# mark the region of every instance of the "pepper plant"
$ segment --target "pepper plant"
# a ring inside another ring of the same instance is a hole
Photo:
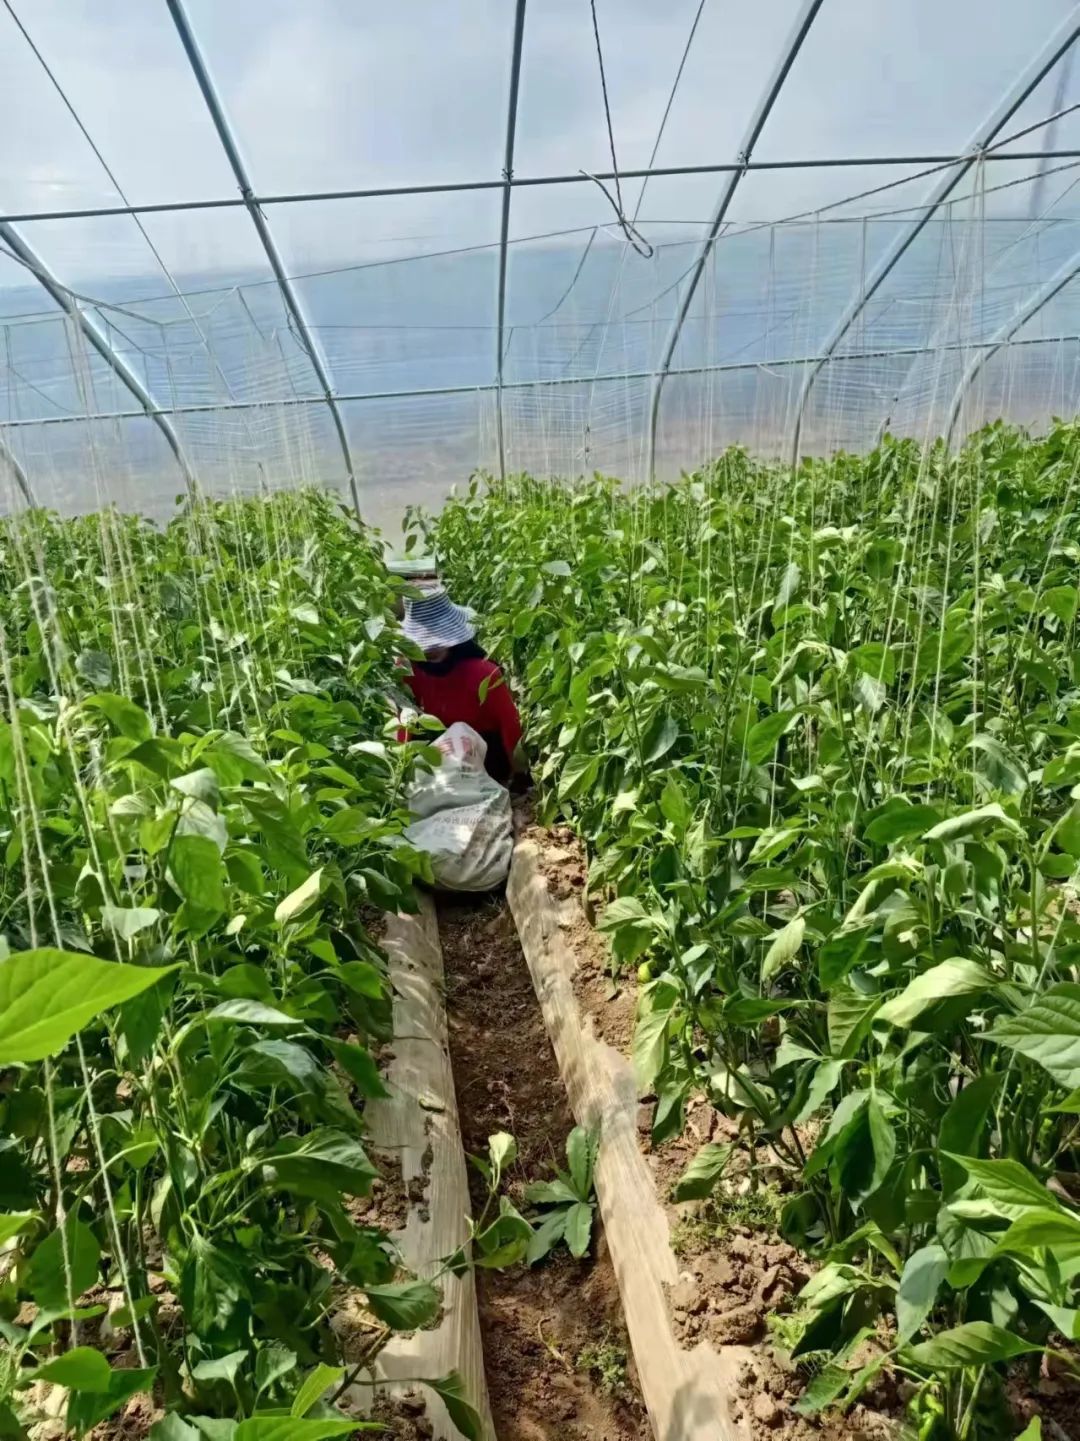
[[[394,587],[373,544],[326,494],[189,502],[164,530],[112,511],[67,521],[45,513],[13,516],[0,526],[0,1334],[0,1436],[24,1438],[54,1387],[67,1388],[66,1430],[79,1437],[144,1391],[163,1415],[151,1432],[160,1441],[265,1441],[287,1434],[313,1441],[357,1428],[335,1405],[351,1384],[370,1384],[371,1367],[390,1334],[434,1323],[442,1305],[437,1286],[407,1274],[388,1234],[355,1218],[378,1173],[364,1147],[363,1104],[385,1094],[377,1052],[393,1031],[385,961],[370,925],[379,910],[409,909],[428,862],[405,842],[404,788],[426,749],[393,740]],[[455,1375],[429,1379],[468,1436],[480,1425]],[[362,1324],[345,1340],[335,1320],[347,1295],[362,1297]]]
[[[1016,1435],[1002,1409],[1005,1373],[1080,1340],[1080,1190],[1075,1143],[1080,1103],[1080,648],[1077,644],[1080,428],[1060,423],[1041,440],[999,423],[971,438],[959,455],[888,438],[872,454],[805,461],[794,473],[734,450],[674,485],[627,490],[605,477],[564,483],[477,480],[435,520],[410,517],[437,551],[452,591],[484,616],[484,642],[509,669],[526,707],[542,819],[567,818],[587,845],[589,889],[617,969],[640,971],[633,1055],[642,1094],[653,1098],[653,1143],[681,1133],[687,1098],[701,1092],[737,1123],[753,1175],[770,1166],[786,1194],[782,1231],[818,1264],[795,1309],[795,1354],[832,1357],[804,1398],[805,1408],[849,1407],[886,1366],[914,1381],[913,1415],[923,1439]],[[724,1147],[710,1146],[692,1163],[680,1193],[705,1196],[732,1160]],[[869,1334],[881,1341],[867,1367],[851,1360]]]

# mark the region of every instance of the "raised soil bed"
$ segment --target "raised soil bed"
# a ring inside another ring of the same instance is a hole
[[[778,1197],[771,1187],[741,1197],[721,1219],[696,1203],[676,1205],[668,1199],[671,1185],[703,1142],[735,1139],[733,1127],[703,1099],[689,1102],[685,1134],[656,1150],[650,1145],[651,1109],[640,1103],[630,1058],[636,986],[613,986],[606,943],[587,920],[582,899],[586,866],[570,832],[549,833],[524,823],[511,866],[508,896],[560,1069],[578,1121],[602,1127],[596,1184],[646,1404],[659,1441],[894,1441],[902,1402],[889,1372],[847,1415],[803,1417],[792,1408],[807,1380],[770,1340],[766,1317],[785,1309],[813,1267],[778,1235],[776,1214],[756,1214]]]
[[[595,1178],[599,1203],[648,1414],[657,1441],[741,1441],[733,1416],[739,1358],[734,1348],[716,1348],[704,1339],[686,1348],[675,1335],[668,1295],[679,1282],[679,1267],[671,1245],[669,1222],[638,1140],[638,1095],[630,1061],[583,1017],[573,983],[578,960],[565,939],[562,918],[548,889],[537,843],[527,837],[516,844],[508,885],[508,899],[567,1094],[579,1124],[600,1127],[601,1142]]]

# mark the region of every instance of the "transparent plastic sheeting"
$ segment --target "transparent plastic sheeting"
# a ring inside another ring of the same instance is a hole
[[[472,301],[481,315],[492,292],[492,250],[319,276],[303,282],[316,333],[341,393],[374,396],[341,404],[366,517],[392,527],[406,504],[437,505],[452,484],[498,464],[493,324],[462,321]],[[524,244],[510,258],[519,293],[504,336],[503,437],[507,469],[563,476],[603,470],[636,482],[648,476],[650,394],[683,275],[700,241],[676,236],[645,261],[605,234],[588,232],[556,245]],[[857,290],[896,230],[896,219],[867,217],[855,222],[804,221],[735,231],[717,245],[685,324],[659,412],[656,473],[669,477],[736,442],[778,459],[788,456],[803,387],[840,309]],[[1080,253],[1080,220],[973,219],[957,213],[930,223],[851,328],[810,389],[800,434],[803,453],[870,447],[884,428],[927,441],[946,427],[960,380],[1025,301]],[[311,482],[345,487],[340,448],[309,361],[285,314],[277,287],[262,282],[87,309],[169,416],[199,483],[212,492]],[[0,324],[0,435],[33,481],[37,499],[65,511],[91,509],[108,500],[161,517],[183,484],[177,461],[152,423],[132,417],[133,397],[69,317],[39,310],[10,313]],[[958,434],[1000,413],[1034,426],[1076,410],[1080,290],[1067,285],[984,367],[962,403]],[[434,301],[441,285],[454,296],[442,312]],[[121,418],[84,422],[89,413]]]
[[[400,13],[336,0],[312,0],[301,17],[289,0],[186,1],[198,37],[310,333],[302,334],[245,208],[17,221],[14,231],[69,292],[69,316],[48,296],[35,269],[0,249],[0,505],[24,503],[9,456],[41,503],[71,514],[113,501],[159,519],[170,514],[187,470],[212,494],[320,482],[349,497],[345,456],[308,345],[332,379],[364,517],[392,529],[407,504],[435,505],[475,469],[572,476],[600,469],[633,483],[678,475],[735,442],[774,458],[874,446],[885,428],[925,443],[948,430],[954,440],[999,414],[1035,428],[1078,409],[1080,378],[1080,157],[1039,161],[1040,150],[1080,151],[1080,69],[1070,51],[1037,85],[1001,133],[1011,160],[975,162],[932,216],[924,204],[946,170],[916,157],[958,154],[1076,7],[1067,0],[886,4],[880,0],[824,0],[754,150],[759,161],[894,154],[911,162],[747,171],[740,179],[674,345],[652,435],[650,417],[660,371],[729,174],[658,175],[595,183],[612,160],[588,0],[528,0],[513,173],[577,177],[511,192],[503,329],[498,331],[504,151],[514,6],[479,0],[452,7],[421,0]],[[9,135],[0,201],[4,214],[236,197],[236,183],[167,9],[126,0],[12,2],[39,53],[0,8],[0,111]],[[798,0],[737,12],[715,0],[597,0],[614,142],[622,169],[730,162],[801,9]],[[285,192],[474,181],[490,189],[287,202]],[[174,444],[116,371],[119,364],[150,397]],[[633,229],[620,228],[615,192]]]

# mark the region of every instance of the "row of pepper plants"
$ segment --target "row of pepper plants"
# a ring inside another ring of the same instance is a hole
[[[921,1441],[1041,1435],[1007,1406],[1006,1383],[1035,1384],[1040,1366],[1073,1369],[1080,1332],[1080,1185],[1075,1144],[1080,1117],[1080,648],[1077,641],[1080,427],[1062,423],[1040,440],[998,424],[973,437],[959,455],[888,438],[873,454],[807,461],[794,473],[733,450],[675,485],[631,490],[602,477],[567,484],[477,479],[434,520],[411,517],[437,551],[453,591],[483,614],[485,639],[521,691],[544,819],[569,818],[588,847],[590,892],[618,969],[639,974],[633,1057],[658,1144],[682,1132],[687,1099],[702,1093],[738,1124],[739,1146],[707,1144],[675,1188],[676,1199],[705,1198],[737,1164],[781,1186],[781,1231],[816,1263],[785,1329],[810,1379],[801,1409],[849,1408],[884,1368],[905,1382],[906,1424]]]
[[[403,788],[424,747],[393,742],[394,594],[377,548],[326,494],[187,502],[166,529],[110,510],[67,521],[42,512],[10,518],[0,527],[0,1397],[0,1438],[20,1441],[66,1397],[60,1429],[80,1436],[139,1405],[154,1441],[312,1441],[357,1429],[336,1403],[368,1370],[391,1332],[433,1323],[442,1305],[438,1285],[405,1274],[388,1235],[354,1218],[377,1173],[363,1145],[363,1104],[385,1094],[375,1055],[392,1030],[385,960],[364,918],[414,905],[412,886],[427,864],[404,840]],[[468,1436],[479,1426],[454,1374],[428,1380]],[[332,1322],[345,1294],[362,1301],[347,1341]]]

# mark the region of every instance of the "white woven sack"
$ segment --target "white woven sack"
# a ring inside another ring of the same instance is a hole
[[[477,731],[462,723],[454,724],[434,743],[444,756],[438,769],[420,779],[408,792],[409,811],[417,818],[404,833],[410,843],[429,854],[436,883],[443,889],[472,892],[488,891],[503,883],[508,873],[512,848],[512,818],[509,792],[483,770],[487,746]]]

